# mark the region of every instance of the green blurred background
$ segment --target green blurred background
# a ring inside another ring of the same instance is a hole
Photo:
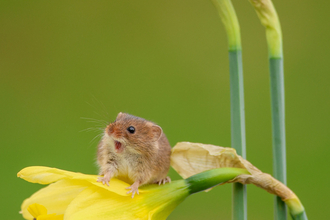
[[[100,125],[81,118],[92,118],[109,121],[114,120],[118,112],[123,111],[157,122],[166,133],[172,146],[179,141],[201,142],[230,147],[230,104],[227,41],[223,26],[211,1],[207,0],[156,1],[152,0],[126,1],[43,1],[39,0],[31,1],[0,1],[0,74],[1,126],[0,130],[1,200],[2,219],[22,219],[18,213],[21,202],[41,187],[16,178],[16,173],[25,166],[41,165],[94,174],[98,172],[95,164],[97,139],[93,139],[99,132],[88,132],[83,130]],[[281,20],[284,38],[288,185],[300,197],[310,219],[327,219],[329,214],[327,199],[330,195],[328,188],[330,143],[329,132],[329,63],[329,2],[295,1],[274,1]],[[264,30],[249,2],[235,0],[234,4],[239,18],[242,32],[246,111],[247,157],[253,164],[265,172],[272,173],[272,164],[269,80],[267,50]],[[231,185],[217,187],[209,193],[201,193],[191,196],[170,215],[169,219],[231,219]],[[273,219],[273,196],[254,186],[248,186],[248,218],[255,220]],[[172,169],[169,175],[174,179],[180,178]]]

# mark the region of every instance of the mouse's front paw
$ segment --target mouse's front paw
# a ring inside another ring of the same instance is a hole
[[[126,188],[126,189],[130,189],[131,190],[127,192],[127,194],[132,193],[131,199],[132,198],[134,198],[135,193],[139,195],[138,186],[139,188],[139,182],[134,182],[131,186]]]
[[[110,173],[106,173],[103,177],[98,177],[97,182],[102,182],[104,186],[106,184],[108,187],[109,185],[109,183],[111,178],[111,174]]]

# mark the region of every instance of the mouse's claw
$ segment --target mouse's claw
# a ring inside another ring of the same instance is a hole
[[[139,183],[137,182],[135,182],[130,186],[125,189],[131,189],[126,193],[128,194],[132,193],[131,199],[132,198],[134,198],[135,193],[139,195],[139,189],[138,191]]]
[[[139,193],[138,189],[131,189],[131,187],[127,187],[126,189],[130,189],[131,190],[126,193],[128,194],[132,193],[131,199],[132,198],[134,198],[135,193],[139,195]]]
[[[109,183],[111,178],[111,174],[107,173],[102,177],[98,177],[97,182],[102,182],[104,186],[106,184],[108,187],[109,185]]]
[[[158,185],[164,184],[168,182],[169,183],[171,183],[171,178],[170,177],[166,177],[166,178],[160,180],[155,183],[158,183]]]
[[[106,184],[108,186],[109,186],[109,182],[110,180],[104,177],[98,177],[97,182],[102,182],[104,186]]]

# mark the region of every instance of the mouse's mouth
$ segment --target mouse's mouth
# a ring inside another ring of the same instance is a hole
[[[123,152],[124,147],[123,144],[118,141],[114,141],[115,143],[115,149],[116,153],[119,153]]]

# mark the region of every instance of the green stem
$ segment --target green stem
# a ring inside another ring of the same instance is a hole
[[[286,147],[285,138],[285,122],[284,85],[283,62],[283,58],[270,58],[270,72],[271,94],[272,121],[273,142],[274,168],[274,177],[285,184],[286,184],[286,156],[285,145]]]
[[[301,213],[298,215],[294,215],[296,216],[291,215],[293,220],[308,220],[308,218],[305,211]]]
[[[237,154],[241,155],[244,159],[246,158],[245,135],[245,125],[244,102],[244,94],[243,81],[242,58],[242,53],[239,49],[235,51],[229,51],[230,73],[230,83],[231,105],[231,122],[232,126],[231,129],[232,137],[231,142],[232,140],[232,145],[236,150]]]
[[[285,117],[284,94],[284,81],[283,58],[282,33],[279,19],[274,6],[271,0],[249,0],[254,7],[262,24],[266,29],[266,35],[269,53],[270,73],[271,97],[272,121],[273,151],[273,157],[274,177],[286,185],[286,153],[285,130]],[[275,197],[275,220],[287,220],[287,209],[285,204],[279,197]]]
[[[243,77],[241,44],[240,29],[235,10],[230,0],[212,0],[218,12],[225,27],[228,39],[229,51],[230,75],[231,112],[231,137],[232,147],[236,149],[237,153],[245,159],[246,157],[245,134],[245,125],[244,102]],[[246,186],[239,183],[234,183],[233,188],[233,220],[247,220],[247,207]]]
[[[235,51],[229,51],[230,73],[230,83],[231,105],[231,137],[232,147],[236,149],[237,154],[241,155],[244,159],[246,158],[245,133],[245,125],[244,102],[243,75],[242,64],[242,54],[240,49]],[[246,186],[239,183],[234,183],[233,188],[233,220],[247,220],[247,205],[246,190]]]
[[[270,73],[271,95],[272,122],[273,144],[273,157],[274,177],[286,185],[286,154],[285,131],[285,116],[284,93],[284,83],[283,62],[283,58],[270,58]],[[275,197],[275,220],[283,220],[287,219],[287,209],[285,204],[279,197]]]
[[[185,179],[185,181],[189,187],[189,193],[192,194],[209,189],[220,184],[228,181],[233,179],[237,176],[243,174],[250,174],[246,169],[236,168],[231,168],[227,167],[229,168],[219,168],[206,171],[197,174]]]
[[[305,210],[303,206],[298,197],[294,198],[293,196],[293,198],[285,200],[285,202],[290,211],[291,216],[293,220],[308,220]]]

